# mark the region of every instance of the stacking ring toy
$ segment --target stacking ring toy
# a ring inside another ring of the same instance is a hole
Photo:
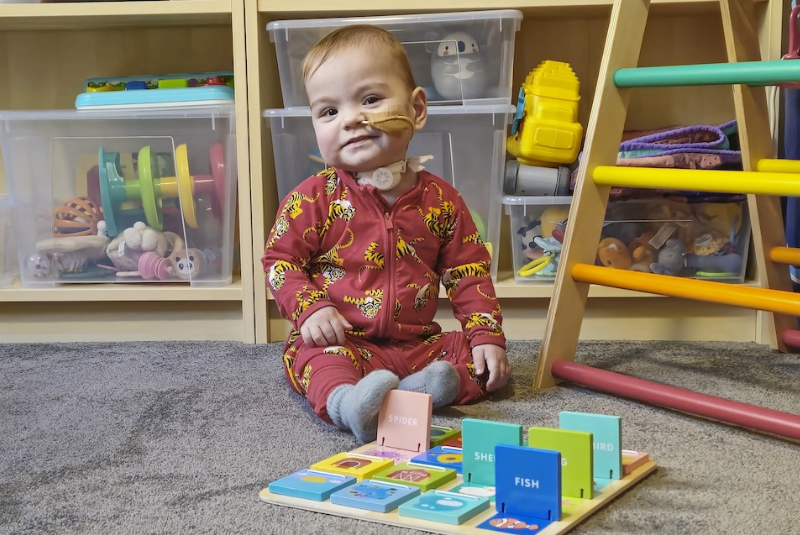
[[[212,198],[212,214],[219,219],[222,215],[222,203],[225,195],[226,181],[226,174],[223,150],[221,143],[214,143],[209,152],[211,174],[191,176],[186,144],[179,145],[175,151],[175,162],[176,176],[161,177],[157,160],[153,157],[150,146],[143,147],[138,154],[138,179],[124,180],[120,172],[119,153],[105,153],[101,147],[99,151],[99,184],[106,223],[109,236],[116,236],[121,231],[123,211],[121,205],[126,201],[141,201],[141,209],[149,226],[160,232],[163,228],[163,199],[178,198],[185,223],[194,229],[197,225],[195,194],[209,194]]]

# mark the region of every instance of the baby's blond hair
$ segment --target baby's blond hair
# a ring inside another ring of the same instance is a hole
[[[384,47],[390,54],[396,64],[399,74],[410,90],[413,90],[416,86],[405,48],[390,32],[376,26],[366,25],[352,25],[339,28],[328,34],[315,44],[305,57],[302,66],[303,82],[307,81],[329,57],[347,49],[365,46],[377,46]]]

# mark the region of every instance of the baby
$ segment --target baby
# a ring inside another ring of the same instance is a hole
[[[434,408],[474,401],[507,384],[510,372],[505,349],[501,312],[490,276],[491,259],[461,196],[449,183],[423,169],[424,157],[407,158],[411,137],[427,123],[427,101],[424,89],[416,86],[404,48],[390,33],[377,27],[360,25],[335,29],[312,48],[303,62],[303,76],[319,150],[329,168],[305,180],[282,201],[262,259],[270,289],[281,313],[294,327],[284,347],[285,376],[293,388],[305,398],[319,417],[353,433],[362,443],[376,439],[378,413],[386,393],[395,388],[432,394]],[[441,280],[464,331],[445,332],[434,322]]]

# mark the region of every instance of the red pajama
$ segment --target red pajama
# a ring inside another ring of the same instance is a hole
[[[416,340],[386,342],[379,345],[353,337],[348,337],[345,346],[309,347],[300,338],[291,337],[295,344],[289,344],[284,355],[284,371],[288,382],[299,393],[305,396],[316,414],[326,421],[330,421],[326,409],[327,398],[332,390],[342,384],[355,384],[365,375],[373,370],[385,369],[393,372],[401,379],[422,369],[436,360],[446,360],[452,363],[458,372],[460,381],[459,391],[452,404],[459,405],[474,401],[485,395],[485,381],[481,378],[476,378],[470,349],[463,332],[449,332],[429,337],[422,343]]]
[[[339,384],[353,384],[370,371],[387,368],[402,378],[443,357],[454,364],[460,376],[460,391],[454,403],[461,404],[481,398],[484,385],[475,377],[470,348],[488,343],[505,348],[501,312],[490,275],[491,258],[465,202],[453,185],[424,170],[418,172],[417,183],[390,205],[372,185],[358,185],[351,174],[337,169],[328,169],[304,181],[282,201],[262,259],[269,287],[282,316],[292,323],[293,331],[284,348],[284,362],[287,379],[298,392],[305,395],[317,414],[325,420],[327,395]],[[345,347],[307,348],[298,333],[305,320],[317,311],[333,305],[352,327]],[[461,323],[462,331],[443,333],[435,318],[442,286],[447,292],[456,319]]]

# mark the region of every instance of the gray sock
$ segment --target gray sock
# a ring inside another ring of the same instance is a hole
[[[327,401],[327,412],[334,424],[341,428],[349,430],[363,443],[374,441],[377,437],[377,425],[378,415],[384,398],[390,390],[397,388],[399,380],[395,374],[387,370],[377,370],[368,374],[355,385],[349,384],[338,386],[329,395]]]
[[[453,365],[449,361],[440,360],[431,364],[422,370],[411,375],[401,380],[398,389],[429,394],[433,396],[433,408],[439,408],[449,404],[454,400],[459,390],[460,382],[458,373]]]

